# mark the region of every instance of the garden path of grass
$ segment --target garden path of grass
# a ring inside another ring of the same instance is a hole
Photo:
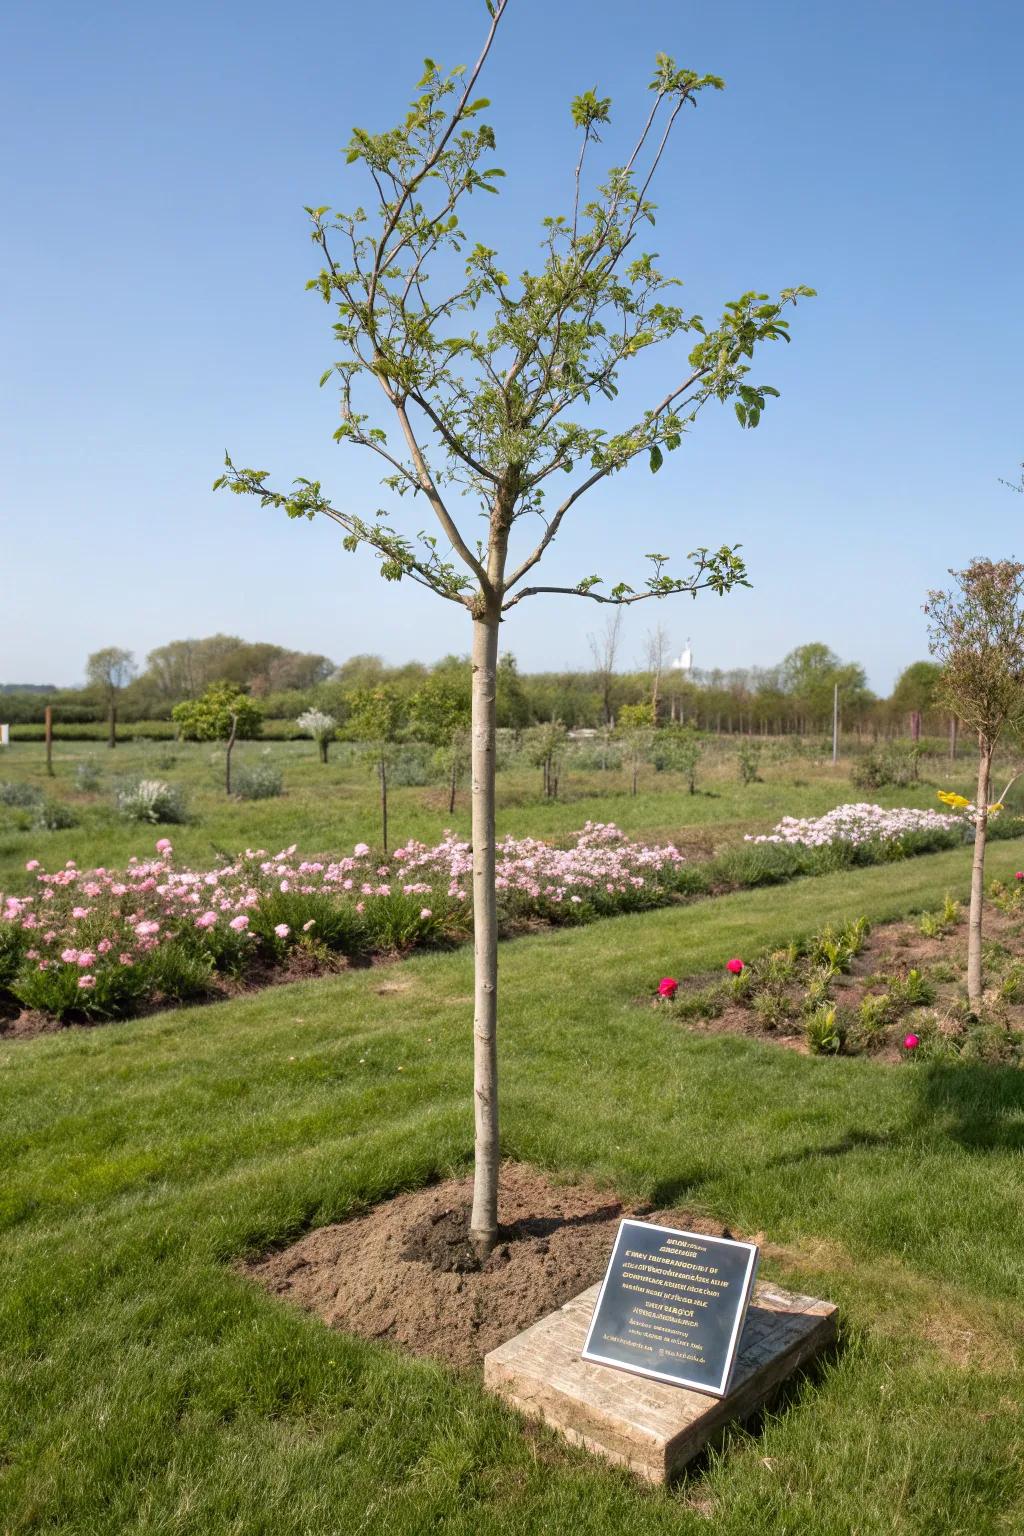
[[[799,1056],[751,1040],[689,1035],[653,1008],[634,1007],[662,974],[689,975],[844,916],[894,917],[965,891],[969,854],[957,851],[523,939],[503,947],[503,1149],[566,1175],[587,1171],[627,1194],[702,1208],[765,1240],[764,1273],[839,1303],[846,1337],[841,1356],[754,1437],[737,1433],[726,1453],[672,1493],[652,1492],[535,1432],[485,1398],[477,1381],[337,1333],[275,1302],[231,1272],[229,1261],[466,1163],[470,1149],[470,953],[420,955],[395,967],[284,987],[224,1004],[0,1047],[0,1360],[0,1528],[8,1536],[39,1532],[302,1536],[324,1533],[702,1533],[1004,1535],[1024,1525],[1021,1344],[1023,1073],[969,1064],[938,1070]],[[991,848],[991,873],[1006,876],[1021,854],[1014,843]]]

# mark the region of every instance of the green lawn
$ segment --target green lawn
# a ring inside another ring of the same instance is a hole
[[[729,1533],[741,1536],[1001,1535],[1024,1527],[1022,1330],[1024,1074],[967,1064],[941,1071],[802,1056],[750,1040],[691,1036],[655,1010],[632,1006],[665,972],[686,976],[842,916],[892,917],[966,888],[967,854],[961,850],[516,941],[503,947],[504,1151],[569,1176],[586,1171],[625,1193],[702,1208],[773,1245],[764,1273],[839,1303],[845,1339],[840,1357],[753,1437],[737,1433],[724,1454],[672,1493],[653,1492],[521,1426],[471,1379],[329,1331],[237,1278],[229,1261],[466,1163],[471,1148],[469,952],[416,956],[389,974],[409,987],[381,995],[379,970],[273,990],[225,1004],[0,1047],[0,1370],[0,1528],[9,1536],[40,1532],[177,1536],[470,1533]],[[992,847],[991,872],[1006,875],[1020,856],[1016,845]]]
[[[179,858],[199,866],[254,845],[274,851],[296,842],[305,853],[350,849],[357,841],[379,841],[379,806],[376,783],[365,763],[351,760],[351,749],[338,743],[327,767],[319,765],[311,742],[242,743],[236,750],[235,765],[268,760],[282,768],[285,795],[262,801],[226,800],[223,787],[223,750],[211,745],[144,742],[123,744],[113,751],[93,742],[58,742],[54,755],[55,777],[47,779],[41,743],[17,743],[0,753],[0,781],[24,781],[74,808],[80,825],[59,832],[35,829],[31,810],[0,805],[0,890],[17,890],[25,885],[24,862],[33,857],[54,869],[73,857],[82,866],[121,867],[131,854],[148,855],[157,836],[171,835]],[[970,787],[970,765],[929,764],[934,783],[866,792],[853,786],[846,768],[807,759],[763,760],[763,783],[740,784],[733,747],[711,746],[702,765],[698,794],[690,795],[678,775],[643,769],[638,796],[631,796],[626,770],[564,769],[559,801],[540,798],[541,772],[517,761],[498,775],[498,833],[564,840],[587,820],[615,821],[632,836],[720,845],[739,839],[745,831],[767,831],[784,815],[818,815],[845,801],[869,799],[885,805],[914,805],[937,809],[936,784]],[[469,837],[468,794],[461,790],[454,816],[448,814],[446,790],[441,785],[393,788],[391,794],[391,845],[414,837],[434,843],[448,826]],[[188,790],[191,817],[187,825],[154,827],[124,822],[113,811],[113,793],[118,777],[162,778]],[[95,792],[76,790],[75,769],[83,761],[96,765],[103,775]]]

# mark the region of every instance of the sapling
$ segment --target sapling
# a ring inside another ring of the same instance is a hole
[[[588,89],[570,104],[579,142],[566,210],[541,221],[539,262],[513,278],[484,232],[471,234],[464,220],[495,192],[503,171],[491,162],[496,143],[477,84],[512,0],[486,0],[488,31],[476,65],[447,72],[428,59],[409,113],[383,133],[355,128],[346,159],[366,172],[368,199],[345,214],[322,206],[307,209],[322,265],[310,284],[335,311],[336,360],[321,377],[340,384],[340,422],[334,437],[380,456],[392,507],[406,497],[428,513],[435,529],[411,536],[395,527],[391,507],[361,509],[329,497],[318,479],[300,478],[287,490],[272,486],[268,471],[227,465],[217,483],[299,518],[327,517],[343,530],[345,548],[373,550],[385,581],[414,583],[464,610],[472,630],[472,828],[475,967],[474,1022],[475,1169],[470,1238],[481,1256],[496,1242],[499,1151],[497,1063],[497,915],[495,885],[495,734],[499,628],[517,606],[542,594],[561,594],[621,608],[638,602],[749,584],[737,546],[698,547],[685,574],[674,574],[665,553],[646,554],[652,573],[637,585],[584,573],[574,580],[538,581],[538,566],[585,496],[640,459],[655,473],[690,432],[708,401],[731,402],[741,427],[755,428],[774,389],[750,377],[751,360],[763,343],[789,338],[786,311],[811,289],[788,287],[774,297],[747,290],[710,322],[685,310],[643,238],[655,219],[650,187],[684,110],[724,83],[657,55],[646,111],[625,160],[594,179],[589,164],[611,117],[611,101]],[[675,352],[685,337],[686,353],[644,410],[627,410],[619,388],[624,368],[662,343]],[[613,514],[627,531],[637,520],[622,504]]]

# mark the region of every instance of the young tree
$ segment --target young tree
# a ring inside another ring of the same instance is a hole
[[[388,769],[394,746],[398,741],[405,714],[402,698],[391,685],[383,684],[377,687],[357,690],[350,696],[350,709],[348,728],[355,737],[368,743],[374,751],[380,790],[383,851],[388,851]]]
[[[662,678],[670,657],[670,635],[665,625],[658,623],[646,633],[644,645],[646,666],[651,678],[651,702],[652,724],[657,727],[659,714]]]
[[[88,685],[98,691],[106,702],[109,729],[108,744],[111,749],[116,747],[117,702],[122,689],[131,682],[137,670],[133,652],[116,647],[108,647],[91,654],[86,661],[86,674]]]
[[[601,697],[603,725],[610,728],[614,725],[614,691],[616,663],[621,642],[623,613],[620,605],[616,606],[611,614],[607,615],[602,630],[588,635],[588,643],[594,663],[596,675]]]
[[[413,694],[409,704],[410,721],[416,735],[434,746],[443,757],[449,780],[448,814],[454,813],[459,776],[466,769],[468,756],[467,745],[472,713],[468,689],[460,686],[450,677],[434,676]]]
[[[636,798],[638,790],[638,781],[640,766],[650,750],[654,735],[653,724],[654,718],[651,703],[624,704],[620,709],[617,724],[627,747],[631,772],[631,795]]]
[[[186,700],[174,706],[171,713],[181,738],[186,740],[225,741],[225,794],[230,797],[232,790],[232,754],[237,740],[257,738],[261,733],[263,717],[261,709],[242,689],[224,681],[209,685],[200,698]]]
[[[317,709],[312,708],[305,711],[297,718],[296,723],[301,730],[316,742],[321,763],[325,766],[328,762],[329,744],[336,734],[337,722],[333,715]]]
[[[989,812],[1001,807],[988,805],[994,749],[1005,731],[1020,732],[1024,719],[1024,563],[1009,560],[995,561],[978,558],[962,571],[950,570],[957,586],[951,591],[930,591],[925,611],[929,616],[929,647],[943,667],[937,695],[978,738],[979,757],[974,816],[975,831],[968,938],[968,996],[971,1007],[977,1010],[982,1000],[982,934],[985,855]],[[949,796],[950,803],[966,807],[965,797]]]
[[[347,158],[367,173],[370,205],[334,215],[326,206],[307,209],[323,265],[310,284],[336,312],[334,331],[340,355],[320,380],[339,379],[341,419],[335,437],[381,456],[391,495],[422,501],[436,522],[436,531],[412,538],[394,528],[387,512],[366,514],[331,500],[318,480],[299,479],[290,490],[272,487],[268,471],[227,466],[217,483],[299,518],[323,515],[342,527],[346,549],[371,548],[387,581],[411,580],[465,610],[472,625],[472,819],[475,968],[475,1175],[470,1237],[480,1254],[489,1251],[497,1238],[498,1114],[497,1077],[497,933],[494,807],[495,701],[499,626],[519,603],[553,592],[619,606],[678,593],[726,592],[747,579],[736,547],[698,548],[686,575],[671,574],[665,554],[649,554],[652,572],[639,587],[586,574],[568,584],[537,584],[536,568],[585,495],[642,457],[654,472],[681,442],[708,401],[733,402],[741,427],[756,427],[772,388],[751,381],[749,364],[760,344],[789,337],[785,310],[811,289],[791,287],[774,298],[752,291],[729,303],[712,324],[685,312],[641,237],[655,219],[650,185],[683,110],[723,83],[657,56],[648,107],[628,158],[592,187],[588,159],[610,117],[610,101],[591,90],[575,98],[570,111],[581,136],[567,212],[543,220],[540,264],[512,279],[487,241],[468,234],[462,219],[503,173],[489,162],[496,143],[477,83],[512,0],[485,0],[491,23],[474,67],[446,72],[429,59],[407,117],[383,133],[354,129]],[[657,400],[635,416],[616,409],[621,371],[639,354],[686,338],[691,350]],[[479,542],[460,515],[483,515]],[[522,548],[518,540],[532,526],[538,529]],[[385,407],[385,426],[370,401]]]

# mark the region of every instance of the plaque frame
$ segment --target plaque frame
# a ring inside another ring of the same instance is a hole
[[[721,1398],[727,1395],[737,1360],[738,1347],[754,1286],[759,1258],[758,1245],[741,1240],[696,1233],[630,1218],[622,1218],[619,1227],[580,1355],[589,1362],[639,1375],[714,1397]],[[649,1368],[637,1363],[621,1361],[592,1348],[591,1343],[600,1319],[602,1304],[624,1235],[629,1227],[685,1238],[712,1246],[719,1245],[746,1250],[748,1257],[743,1279],[742,1299],[738,1305],[726,1351],[724,1370],[717,1386],[695,1381],[682,1375]]]

